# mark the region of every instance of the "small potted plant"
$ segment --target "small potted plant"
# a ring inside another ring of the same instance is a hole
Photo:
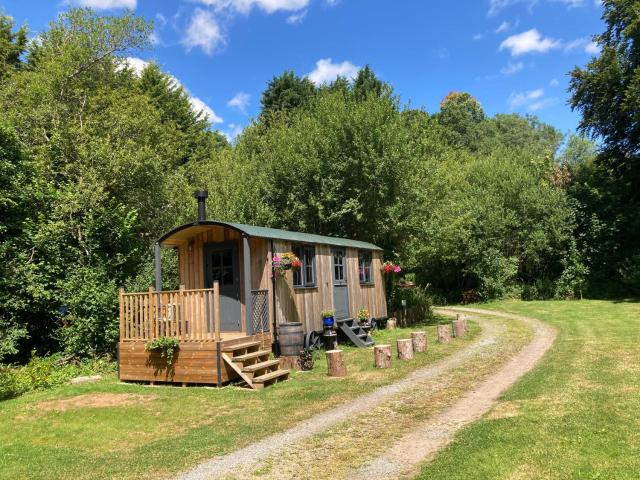
[[[296,255],[291,252],[281,254],[280,256],[277,255],[272,258],[272,266],[275,271],[284,276],[288,270],[301,268],[300,267],[302,263]]]
[[[334,324],[334,312],[331,310],[325,310],[321,313],[323,320],[323,326],[325,330],[328,330],[333,328]]]
[[[363,308],[358,311],[357,316],[358,320],[361,325],[368,325],[371,317],[369,312],[368,309]]]
[[[383,263],[383,273],[389,275],[389,274],[400,273],[401,271],[401,267],[393,262],[388,260]]]

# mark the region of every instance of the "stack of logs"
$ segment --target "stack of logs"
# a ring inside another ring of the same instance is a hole
[[[427,336],[425,331],[417,331],[411,333],[411,338],[397,340],[397,351],[399,360],[410,360],[414,358],[414,353],[421,353],[426,351],[428,347],[428,343]],[[462,337],[468,330],[468,320],[466,316],[458,313],[456,319],[450,324],[437,325],[437,339],[438,343],[448,343],[452,337]],[[329,376],[340,377],[346,376],[346,368],[342,356],[342,350],[331,350],[326,352]],[[391,360],[392,356],[391,345],[376,345],[374,348],[374,359],[375,367],[383,369],[391,367]],[[392,318],[387,321],[387,329],[396,329],[396,319]]]

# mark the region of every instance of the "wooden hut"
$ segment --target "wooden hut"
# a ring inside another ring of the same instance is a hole
[[[255,389],[286,377],[288,372],[279,368],[279,361],[271,358],[272,344],[278,342],[279,324],[300,321],[306,333],[322,331],[322,310],[333,309],[338,320],[354,317],[361,308],[367,308],[373,317],[385,317],[387,313],[381,265],[381,248],[366,242],[234,223],[206,220],[205,207],[206,192],[197,192],[199,206],[198,220],[178,227],[165,234],[157,241],[155,259],[156,285],[147,292],[134,293],[120,292],[119,376],[121,380],[210,384],[219,385],[240,377]],[[180,289],[171,291],[161,289],[161,248],[174,248],[178,255]],[[158,337],[175,337],[180,345],[173,363],[169,366],[156,354],[145,351],[146,343]],[[301,259],[302,266],[283,275],[272,272],[272,257],[291,251]]]

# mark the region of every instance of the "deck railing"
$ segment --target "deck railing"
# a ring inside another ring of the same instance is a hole
[[[179,340],[204,341],[220,340],[220,326],[219,285],[216,281],[213,288],[188,290],[183,288],[179,290],[155,292],[151,287],[148,292],[138,293],[126,293],[121,288],[119,297],[120,303],[120,341],[127,341],[149,340],[163,336],[179,338]]]

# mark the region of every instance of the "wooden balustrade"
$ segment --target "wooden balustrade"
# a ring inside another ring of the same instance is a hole
[[[220,321],[219,288],[218,282],[214,282],[213,288],[188,290],[182,287],[178,290],[157,292],[150,288],[148,292],[136,293],[125,293],[122,288],[119,295],[120,305],[120,341],[128,341],[149,340],[163,336],[192,341],[220,341]]]

